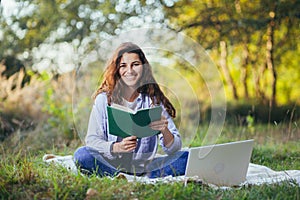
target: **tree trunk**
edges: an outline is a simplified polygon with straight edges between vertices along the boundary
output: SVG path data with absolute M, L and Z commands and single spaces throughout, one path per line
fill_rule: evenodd
M 265 94 L 263 90 L 261 88 L 261 76 L 262 78 L 264 74 L 266 69 L 266 63 L 264 63 L 258 70 L 254 69 L 253 70 L 254 80 L 254 84 L 256 95 L 257 98 L 261 100 L 264 105 L 266 105 L 268 103 L 268 99 L 267 99 Z
M 245 42 L 243 52 L 242 70 L 241 78 L 244 90 L 244 94 L 246 99 L 249 99 L 248 85 L 247 83 L 248 75 L 248 71 L 249 55 L 249 50 L 247 46 L 247 42 L 246 44 Z
M 220 61 L 220 65 L 223 70 L 225 77 L 225 78 L 227 82 L 230 86 L 232 89 L 234 99 L 237 100 L 238 98 L 236 87 L 233 80 L 228 68 L 227 61 L 227 48 L 226 43 L 225 41 L 221 41 L 220 43 L 221 57 Z
M 267 67 L 270 71 L 271 70 L 272 77 L 273 79 L 271 84 L 272 90 L 270 101 L 270 106 L 276 105 L 276 92 L 277 78 L 277 74 L 276 69 L 274 63 L 274 56 L 273 52 L 274 42 L 274 30 L 275 22 L 274 17 L 275 19 L 275 14 L 274 12 L 270 12 L 271 21 L 270 22 L 268 25 L 267 31 L 267 35 L 266 54 L 266 61 Z
M 248 83 L 247 85 L 248 73 L 249 55 L 249 50 L 247 45 L 249 44 L 249 38 L 248 34 L 245 34 L 244 38 L 242 35 L 244 34 L 239 31 L 239 25 L 240 24 L 236 23 L 236 29 L 242 37 L 243 38 L 242 42 L 243 50 L 242 60 L 241 69 L 241 81 L 243 86 L 244 92 L 244 97 L 249 100 Z M 242 18 L 242 12 L 241 5 L 239 0 L 235 0 L 235 9 L 237 13 L 238 13 L 240 18 Z

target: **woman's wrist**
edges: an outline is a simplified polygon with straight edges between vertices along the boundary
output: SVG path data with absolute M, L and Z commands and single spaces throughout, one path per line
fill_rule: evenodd
M 117 142 L 113 142 L 111 148 L 111 152 L 114 153 L 118 153 L 118 143 Z
M 161 131 L 161 132 L 163 135 L 165 148 L 166 146 L 167 148 L 171 146 L 173 144 L 174 140 L 174 135 L 170 132 L 168 128 L 165 128 L 167 129 Z
M 170 132 L 167 126 L 163 128 L 162 127 L 161 132 L 162 134 L 166 134 L 170 133 Z

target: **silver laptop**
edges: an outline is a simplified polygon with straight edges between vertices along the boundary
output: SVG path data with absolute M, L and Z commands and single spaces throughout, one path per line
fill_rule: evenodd
M 188 157 L 185 175 L 187 177 L 194 177 L 196 176 L 201 179 L 205 182 L 214 184 L 220 186 L 231 186 L 238 185 L 242 183 L 246 180 L 246 176 L 253 148 L 254 140 L 244 140 L 235 142 L 220 144 L 198 147 L 193 147 L 189 149 L 189 155 Z

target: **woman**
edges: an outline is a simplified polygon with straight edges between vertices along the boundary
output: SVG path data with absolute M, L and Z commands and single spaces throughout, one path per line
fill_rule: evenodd
M 105 71 L 103 81 L 97 90 L 94 95 L 94 104 L 91 112 L 86 139 L 86 146 L 79 148 L 74 154 L 75 161 L 82 171 L 90 173 L 95 172 L 101 176 L 107 175 L 114 176 L 120 172 L 124 172 L 129 174 L 142 175 L 146 174 L 150 177 L 160 177 L 168 175 L 183 175 L 185 171 L 185 167 L 188 153 L 180 151 L 182 145 L 180 135 L 172 119 L 176 113 L 175 109 L 168 99 L 163 93 L 153 77 L 150 65 L 143 52 L 137 45 L 128 42 L 120 45 L 108 62 Z M 153 122 L 148 126 L 155 130 L 159 130 L 161 134 L 149 137 L 138 139 L 134 136 L 122 138 L 112 135 L 108 133 L 107 116 L 106 106 L 114 103 L 123 105 L 135 110 L 143 108 L 148 108 L 154 105 L 160 105 L 163 109 L 161 120 Z M 159 142 L 163 150 L 168 156 L 157 158 L 155 156 Z

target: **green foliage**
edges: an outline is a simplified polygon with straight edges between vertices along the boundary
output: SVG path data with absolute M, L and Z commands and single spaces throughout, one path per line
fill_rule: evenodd
M 64 105 L 60 105 L 59 102 L 55 101 L 53 98 L 54 91 L 52 88 L 48 88 L 46 91 L 45 96 L 45 104 L 43 108 L 43 111 L 45 111 L 49 114 L 51 115 L 51 116 L 48 121 L 49 122 L 51 126 L 55 127 L 55 126 L 59 125 L 59 122 L 64 121 L 65 121 L 68 116 L 69 118 L 68 111 L 69 109 Z
M 22 0 L 16 0 L 14 11 L 8 16 L 1 15 L 0 22 L 0 60 L 4 59 L 8 56 L 12 56 L 20 58 L 26 63 L 27 67 L 31 67 L 34 63 L 32 57 L 32 50 L 37 48 L 42 44 L 54 44 L 62 42 L 66 42 L 74 44 L 81 52 L 87 50 L 88 53 L 98 46 L 100 40 L 106 39 L 121 31 L 122 27 L 127 28 L 128 24 L 132 25 L 134 24 L 128 20 L 132 17 L 141 16 L 140 21 L 146 12 L 151 13 L 150 9 L 155 9 L 162 3 L 156 2 L 153 6 L 147 5 L 143 2 L 136 1 L 129 4 L 122 1 L 101 0 L 103 1 L 93 0 L 88 1 L 80 0 L 72 0 L 68 1 L 62 0 L 49 1 L 41 0 L 26 1 Z M 2 15 L 4 9 L 1 5 L 0 10 Z
M 74 134 L 72 130 L 73 122 L 72 104 L 69 102 L 65 102 L 60 99 L 55 93 L 55 89 L 50 86 L 46 91 L 45 93 L 42 111 L 47 113 L 49 116 L 47 120 L 47 130 L 56 128 L 59 132 L 65 136 L 65 138 L 69 140 L 74 138 Z
M 206 49 L 210 49 L 210 54 L 215 62 L 218 63 L 220 59 L 220 41 L 226 42 L 227 47 L 226 67 L 233 81 L 232 83 L 223 71 L 226 91 L 229 101 L 233 101 L 233 86 L 237 91 L 238 98 L 243 100 L 254 99 L 266 105 L 273 97 L 273 87 L 275 87 L 275 101 L 280 105 L 296 102 L 299 104 L 299 91 L 294 85 L 299 82 L 299 75 L 300 73 L 298 65 L 299 56 L 294 56 L 299 54 L 299 44 L 297 41 L 299 30 L 299 15 L 295 13 L 299 10 L 300 5 L 299 1 L 225 1 L 195 1 L 184 0 L 176 2 L 172 7 L 165 7 L 165 15 L 171 22 L 171 26 L 178 31 L 182 31 L 189 36 L 194 39 Z M 273 67 L 267 67 L 269 52 L 272 57 Z M 269 26 L 273 27 L 273 35 L 270 41 Z
M 229 101 L 233 101 L 232 94 L 232 84 L 236 87 L 238 98 L 247 100 L 254 98 L 266 105 L 272 98 L 273 83 L 276 91 L 275 97 L 278 104 L 282 105 L 294 102 L 299 103 L 299 92 L 294 85 L 298 83 L 300 71 L 298 66 L 299 60 L 299 43 L 297 42 L 299 29 L 299 17 L 298 12 L 300 5 L 298 1 L 231 1 L 227 2 L 221 1 L 191 1 L 187 0 L 175 1 L 137 1 L 129 3 L 122 3 L 122 1 L 82 1 L 66 1 L 62 0 L 50 1 L 36 0 L 32 1 L 17 1 L 16 11 L 11 16 L 1 17 L 0 22 L 1 33 L 0 54 L 0 60 L 10 57 L 21 58 L 28 67 L 34 64 L 31 55 L 31 50 L 37 48 L 43 43 L 52 44 L 63 42 L 67 42 L 84 55 L 98 47 L 100 41 L 135 26 L 134 23 L 147 24 L 147 19 L 155 13 L 161 11 L 161 16 L 165 16 L 165 20 L 160 17 L 151 17 L 151 23 L 158 22 L 177 30 L 182 31 L 209 51 L 216 64 L 220 59 L 220 41 L 226 42 L 228 49 L 227 64 L 233 83 L 230 83 L 224 75 L 225 86 Z M 269 36 L 267 31 L 271 24 L 274 29 L 271 52 L 273 60 L 274 70 L 278 77 L 272 75 L 272 69 L 266 67 L 267 46 Z M 183 74 L 199 83 L 198 88 L 203 87 L 202 78 L 193 77 L 193 73 L 185 68 Z M 272 82 L 273 77 L 277 79 L 276 83 Z M 21 12 L 21 10 L 28 10 L 28 12 Z M 61 66 L 55 66 L 56 70 Z

